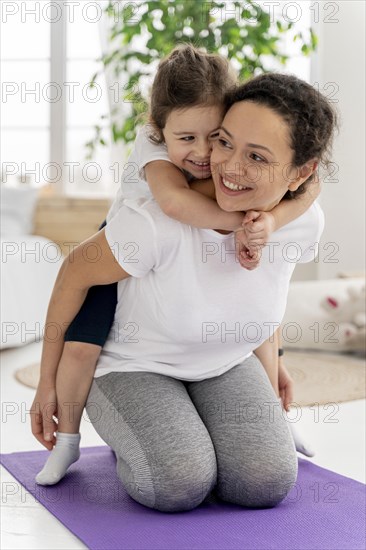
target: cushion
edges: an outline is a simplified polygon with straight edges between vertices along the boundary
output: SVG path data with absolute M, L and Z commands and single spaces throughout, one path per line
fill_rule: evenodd
M 365 343 L 360 346 L 354 345 L 344 332 L 345 323 L 341 323 L 335 316 L 333 311 L 324 307 L 324 302 L 328 296 L 333 297 L 341 302 L 349 300 L 350 289 L 360 292 L 365 283 L 363 278 L 356 278 L 301 281 L 293 281 L 290 285 L 286 310 L 282 325 L 282 347 L 304 349 L 345 352 L 352 351 L 359 352 L 361 348 L 364 349 Z M 348 326 L 352 327 L 351 318 Z M 354 327 L 355 332 L 358 327 Z
M 0 207 L 1 221 L 1 230 L 0 234 L 3 236 L 18 236 L 31 234 L 33 230 L 33 218 L 38 195 L 38 188 L 27 186 L 10 187 L 12 186 L 1 185 L 0 189 L 1 197 Z

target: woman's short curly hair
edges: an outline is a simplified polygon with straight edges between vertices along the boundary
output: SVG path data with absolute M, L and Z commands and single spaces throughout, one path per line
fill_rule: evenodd
M 281 116 L 287 123 L 289 128 L 291 144 L 293 151 L 293 163 L 294 167 L 300 167 L 313 158 L 327 168 L 329 167 L 330 157 L 335 129 L 338 127 L 338 118 L 336 112 L 326 97 L 309 84 L 293 75 L 274 73 L 266 73 L 255 77 L 240 85 L 233 87 L 225 96 L 225 107 L 226 111 L 235 103 L 242 101 L 251 101 L 257 104 L 265 105 Z M 314 173 L 295 191 L 288 191 L 283 199 L 291 199 L 305 192 L 307 186 L 314 178 Z

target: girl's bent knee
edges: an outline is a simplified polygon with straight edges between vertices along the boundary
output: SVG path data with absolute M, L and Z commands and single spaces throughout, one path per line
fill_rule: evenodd
M 71 341 L 67 341 L 64 345 L 64 350 L 63 354 L 66 359 L 83 362 L 96 360 L 99 356 L 101 349 L 101 347 L 97 345 L 81 342 Z

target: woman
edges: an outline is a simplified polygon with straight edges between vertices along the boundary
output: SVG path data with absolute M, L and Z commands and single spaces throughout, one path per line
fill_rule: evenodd
M 269 373 L 275 367 L 278 343 L 274 334 L 284 314 L 289 281 L 296 262 L 310 261 L 323 228 L 322 212 L 316 203 L 302 216 L 273 234 L 274 242 L 264 249 L 260 267 L 254 272 L 240 270 L 235 261 L 233 232 L 194 228 L 171 219 L 162 213 L 154 200 L 128 200 L 106 228 L 80 246 L 64 261 L 51 301 L 46 323 L 66 326 L 79 310 L 89 287 L 121 280 L 115 324 L 99 359 L 87 406 L 90 417 L 97 431 L 116 453 L 118 474 L 130 496 L 142 504 L 163 511 L 189 510 L 200 504 L 214 487 L 221 499 L 249 507 L 270 507 L 280 503 L 295 483 L 297 474 L 296 452 L 274 390 L 260 362 Z M 224 211 L 270 210 L 284 198 L 293 199 L 311 182 L 318 163 L 323 160 L 330 144 L 335 123 L 335 115 L 326 100 L 306 83 L 286 75 L 263 75 L 237 88 L 227 99 L 227 112 L 211 157 L 212 170 L 217 203 Z M 289 382 L 286 370 L 280 370 L 280 390 Z

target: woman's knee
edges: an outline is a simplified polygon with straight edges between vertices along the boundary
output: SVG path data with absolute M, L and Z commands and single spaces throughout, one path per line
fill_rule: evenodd
M 136 501 L 148 507 L 164 512 L 178 512 L 191 510 L 200 505 L 211 492 L 217 482 L 217 468 L 214 450 L 211 456 L 193 457 L 192 461 L 161 461 L 160 465 L 155 465 L 151 470 L 151 477 L 146 476 L 119 457 L 117 465 L 117 472 L 126 491 Z
M 162 511 L 173 512 L 184 511 L 193 509 L 200 505 L 216 485 L 217 477 L 216 459 L 214 455 L 209 466 L 206 459 L 206 465 L 201 461 L 197 461 L 193 466 L 192 463 L 172 465 L 155 481 L 157 498 L 156 503 L 156 508 Z
M 226 481 L 218 484 L 217 492 L 220 498 L 226 501 L 250 508 L 271 508 L 276 506 L 283 501 L 296 483 L 298 471 L 298 461 L 296 451 L 282 460 L 274 460 L 270 463 L 266 462 L 262 463 L 258 463 L 251 468 L 247 468 L 244 475 L 238 478 L 226 478 Z

